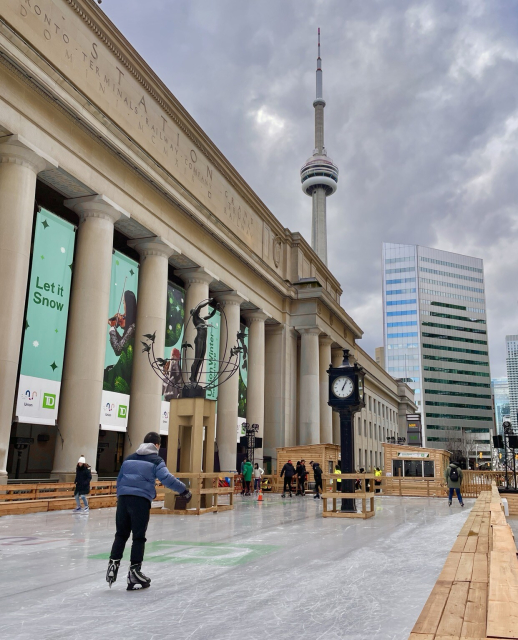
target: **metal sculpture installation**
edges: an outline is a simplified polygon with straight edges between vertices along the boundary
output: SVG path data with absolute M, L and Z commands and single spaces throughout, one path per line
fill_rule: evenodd
M 194 339 L 194 347 L 185 340 L 181 347 L 181 356 L 179 364 L 177 358 L 162 358 L 155 355 L 154 349 L 156 333 L 143 335 L 146 341 L 142 341 L 143 352 L 147 353 L 150 365 L 165 386 L 177 388 L 183 397 L 205 397 L 206 392 L 219 386 L 225 382 L 239 370 L 241 354 L 246 357 L 245 333 L 241 331 L 237 332 L 235 345 L 229 348 L 228 343 L 228 326 L 226 316 L 223 309 L 212 298 L 201 301 L 194 309 L 190 310 L 190 316 L 185 328 L 187 334 L 189 325 L 192 322 L 197 334 Z M 207 338 L 210 325 L 207 321 L 214 317 L 218 310 L 221 314 L 220 343 L 224 345 L 224 349 L 220 351 L 220 359 L 206 357 Z M 202 316 L 200 311 L 209 305 L 214 306 L 208 315 Z M 189 350 L 194 350 L 193 358 L 188 357 Z M 177 373 L 173 378 L 170 372 L 174 369 Z

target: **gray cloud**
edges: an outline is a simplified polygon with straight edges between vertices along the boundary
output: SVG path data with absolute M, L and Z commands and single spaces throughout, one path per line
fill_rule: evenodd
M 505 375 L 505 333 L 518 333 L 516 313 L 517 253 L 513 245 L 517 238 L 518 102 L 518 3 L 514 0 L 375 0 L 368 2 L 336 0 L 264 0 L 170 1 L 104 0 L 103 9 L 284 225 L 310 238 L 311 201 L 300 190 L 298 170 L 313 149 L 313 109 L 317 26 L 321 26 L 326 108 L 326 147 L 340 169 L 339 191 L 328 200 L 329 264 L 344 288 L 342 304 L 366 332 L 361 345 L 370 353 L 382 342 L 381 245 L 383 241 L 416 243 L 484 258 L 486 275 L 492 375 Z

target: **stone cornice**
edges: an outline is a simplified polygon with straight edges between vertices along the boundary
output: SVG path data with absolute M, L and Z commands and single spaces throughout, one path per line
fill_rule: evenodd
M 249 325 L 255 322 L 260 322 L 264 323 L 267 319 L 271 317 L 270 315 L 263 311 L 259 309 L 255 310 L 247 310 L 242 313 L 243 316 L 247 321 Z
M 209 285 L 213 282 L 219 280 L 216 276 L 202 267 L 195 268 L 192 268 L 175 270 L 174 274 L 183 280 L 187 287 L 191 284 L 195 283 L 198 284 L 205 284 Z
M 229 292 L 222 293 L 215 296 L 216 301 L 223 307 L 230 306 L 240 306 L 244 302 L 249 300 L 245 296 L 236 291 L 231 291 Z

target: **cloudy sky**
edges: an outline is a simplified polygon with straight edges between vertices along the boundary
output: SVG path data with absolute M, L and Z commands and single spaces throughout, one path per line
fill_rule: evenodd
M 518 231 L 518 6 L 517 0 L 191 0 L 104 0 L 102 8 L 282 223 L 310 240 L 311 200 L 300 191 L 299 169 L 312 152 L 317 27 L 321 27 L 325 109 L 325 139 L 328 152 L 340 169 L 339 189 L 328 201 L 329 266 L 343 286 L 342 305 L 365 331 L 361 344 L 371 355 L 382 342 L 381 245 L 383 241 L 418 244 L 479 257 L 484 259 L 492 377 L 505 375 L 505 334 L 517 333 Z

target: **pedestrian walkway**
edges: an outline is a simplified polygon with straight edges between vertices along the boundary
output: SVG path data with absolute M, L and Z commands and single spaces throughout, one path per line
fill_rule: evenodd
M 375 498 L 376 517 L 367 521 L 322 519 L 320 502 L 308 496 L 282 500 L 279 495 L 267 495 L 261 504 L 252 498 L 237 498 L 235 510 L 201 517 L 151 516 L 144 570 L 152 580 L 151 588 L 141 592 L 126 592 L 124 579 L 129 564 L 124 560 L 118 582 L 110 590 L 105 581 L 108 554 L 114 533 L 114 509 L 94 510 L 87 516 L 58 511 L 0 518 L 0 565 L 3 578 L 0 583 L 0 637 L 16 640 L 82 640 L 86 637 L 120 640 L 243 640 L 263 640 L 269 638 L 325 640 L 406 640 L 428 597 L 474 501 L 466 500 L 466 509 L 448 508 L 446 499 L 393 497 Z

